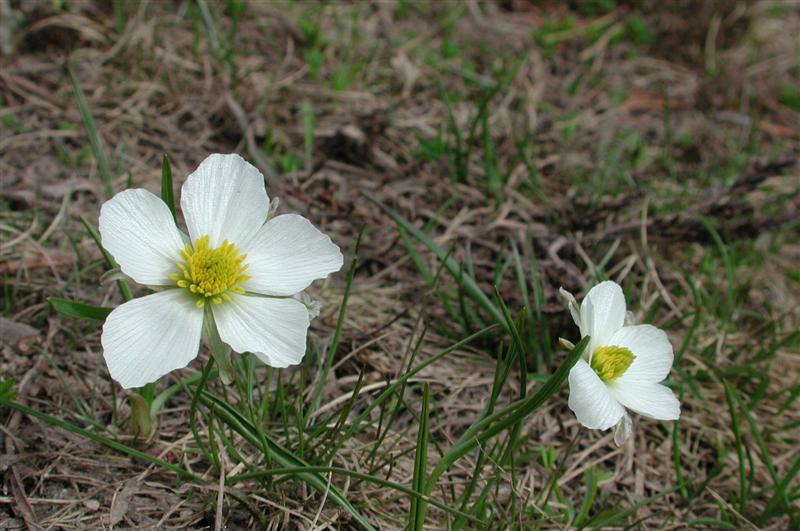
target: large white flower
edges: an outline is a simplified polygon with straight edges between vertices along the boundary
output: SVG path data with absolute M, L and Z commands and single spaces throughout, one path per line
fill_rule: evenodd
M 154 288 L 158 292 L 124 303 L 113 310 L 104 323 L 101 341 L 110 373 L 124 388 L 137 387 L 153 381 L 173 370 L 184 367 L 197 356 L 203 330 L 217 330 L 221 340 L 237 352 L 251 352 L 268 365 L 280 368 L 299 363 L 304 355 L 310 316 L 301 292 L 314 281 L 340 269 L 344 260 L 338 246 L 300 215 L 285 214 L 267 220 L 269 203 L 262 174 L 238 155 L 214 154 L 205 159 L 183 184 L 180 203 L 188 231 L 188 237 L 178 229 L 165 202 L 145 189 L 131 189 L 118 193 L 101 208 L 99 226 L 103 246 L 116 259 L 122 272 L 138 283 Z
M 651 325 L 627 325 L 626 305 L 621 287 L 615 282 L 605 281 L 592 288 L 578 307 L 574 297 L 562 289 L 561 294 L 566 298 L 571 314 L 583 337 L 591 336 L 588 346 L 569 374 L 569 406 L 581 424 L 590 429 L 606 430 L 616 425 L 615 441 L 619 444 L 630 435 L 632 423 L 625 408 L 655 419 L 674 420 L 680 417 L 680 404 L 672 391 L 661 383 L 670 372 L 674 358 L 672 345 L 663 331 Z

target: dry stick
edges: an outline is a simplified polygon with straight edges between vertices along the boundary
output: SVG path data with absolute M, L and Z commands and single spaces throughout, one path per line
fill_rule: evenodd
M 318 521 L 324 508 L 329 493 L 332 480 L 332 472 L 328 474 L 328 480 L 327 485 L 318 509 L 312 522 L 309 529 L 315 529 Z

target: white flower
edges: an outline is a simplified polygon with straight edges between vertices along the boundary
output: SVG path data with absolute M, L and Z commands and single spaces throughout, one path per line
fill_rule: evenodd
M 569 374 L 569 406 L 581 424 L 590 429 L 606 430 L 616 425 L 615 440 L 619 445 L 630 435 L 632 424 L 625 408 L 655 419 L 674 420 L 680 416 L 680 404 L 672 391 L 661 383 L 670 372 L 674 358 L 672 346 L 664 332 L 652 325 L 631 325 L 621 287 L 613 281 L 605 281 L 592 288 L 579 306 L 573 296 L 562 289 L 561 294 L 567 301 L 571 314 L 583 337 L 592 336 L 588 346 Z
M 158 292 L 119 305 L 105 320 L 101 341 L 111 376 L 126 388 L 137 387 L 156 380 L 172 370 L 185 367 L 197 356 L 203 330 L 216 328 L 222 341 L 238 352 L 253 352 L 262 362 L 277 368 L 299 363 L 304 355 L 310 315 L 305 303 L 295 298 L 314 281 L 340 269 L 344 260 L 338 246 L 300 215 L 288 214 L 267 219 L 269 204 L 262 174 L 238 155 L 214 154 L 205 159 L 183 184 L 180 203 L 188 231 L 188 237 L 179 230 L 165 202 L 145 189 L 131 189 L 118 193 L 101 208 L 99 226 L 103 246 L 116 259 L 123 273 L 138 283 L 152 287 Z

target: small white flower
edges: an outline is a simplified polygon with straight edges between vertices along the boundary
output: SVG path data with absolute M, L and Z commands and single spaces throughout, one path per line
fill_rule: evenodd
M 655 419 L 664 420 L 677 420 L 680 414 L 680 404 L 672 391 L 661 383 L 670 372 L 674 358 L 672 345 L 663 331 L 651 325 L 630 325 L 623 293 L 619 285 L 611 281 L 605 281 L 592 288 L 579 306 L 573 296 L 562 289 L 561 294 L 565 298 L 576 325 L 580 328 L 581 337 L 592 336 L 588 346 L 569 374 L 569 406 L 581 424 L 587 428 L 605 430 L 616 425 L 615 440 L 620 445 L 632 432 L 632 423 L 625 408 Z
M 204 327 L 214 324 L 221 340 L 237 352 L 250 352 L 272 367 L 286 367 L 300 362 L 305 352 L 310 315 L 306 304 L 295 297 L 314 281 L 340 269 L 344 260 L 338 246 L 300 215 L 288 214 L 267 219 L 270 204 L 261 173 L 239 156 L 215 154 L 207 157 L 182 185 L 181 206 L 188 230 L 188 237 L 178 229 L 165 202 L 145 189 L 131 189 L 118 193 L 101 208 L 99 227 L 103 246 L 116 259 L 123 273 L 138 283 L 152 287 L 158 292 L 119 305 L 105 320 L 101 341 L 111 376 L 126 388 L 137 387 L 156 380 L 172 370 L 185 367 L 197 356 Z

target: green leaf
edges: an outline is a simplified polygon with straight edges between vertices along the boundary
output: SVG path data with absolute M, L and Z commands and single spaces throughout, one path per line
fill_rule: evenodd
M 422 493 L 426 482 L 427 470 L 427 450 L 429 435 L 429 409 L 430 391 L 429 384 L 426 382 L 423 389 L 423 396 L 419 422 L 419 428 L 415 453 L 415 457 L 414 470 L 412 480 L 412 488 L 416 491 Z M 423 498 L 412 497 L 411 501 L 409 517 L 409 529 L 416 531 L 420 531 L 424 529 L 424 517 L 426 509 L 426 504 Z
M 171 166 L 168 156 L 164 153 L 162 161 L 161 198 L 168 207 L 173 217 L 173 220 L 177 222 L 175 203 L 173 188 L 173 182 Z
M 586 490 L 582 504 L 573 521 L 572 526 L 577 529 L 580 529 L 584 527 L 584 523 L 592 507 L 598 488 L 598 479 L 599 475 L 594 467 L 593 467 L 586 471 L 585 476 Z
M 14 378 L 10 378 L 0 383 L 0 398 L 8 400 L 12 400 L 16 397 L 16 393 L 12 389 L 15 382 Z
M 68 74 L 78 108 L 88 136 L 93 154 L 98 166 L 98 167 L 104 186 L 105 193 L 109 199 L 113 195 L 113 188 L 110 167 L 105 155 L 101 138 L 98 132 L 87 101 L 76 76 L 71 66 L 67 67 Z
M 80 319 L 103 320 L 110 314 L 113 308 L 99 307 L 66 299 L 55 297 L 49 297 L 48 301 L 50 305 L 54 310 L 63 315 Z
M 731 418 L 731 428 L 734 434 L 739 466 L 739 507 L 742 512 L 747 505 L 747 499 L 749 490 L 747 483 L 745 452 L 744 444 L 741 435 L 739 417 L 736 407 L 735 393 L 726 380 L 722 381 Z

